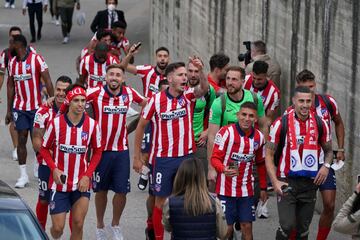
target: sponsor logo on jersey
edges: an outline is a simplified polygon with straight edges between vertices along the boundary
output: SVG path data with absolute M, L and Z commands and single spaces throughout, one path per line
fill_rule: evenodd
M 298 146 L 299 145 L 305 144 L 304 143 L 305 136 L 297 136 L 296 138 Z
M 32 79 L 32 75 L 30 74 L 22 74 L 18 75 L 14 75 L 14 80 L 17 81 L 23 81 Z
M 152 92 L 157 93 L 159 91 L 157 86 L 153 84 L 151 84 L 150 83 L 149 88 Z
M 254 158 L 254 154 L 248 154 L 236 153 L 232 153 L 231 158 L 232 159 L 236 161 L 243 162 L 249 162 L 253 160 Z
M 162 120 L 170 120 L 177 119 L 183 117 L 187 115 L 186 109 L 184 108 L 180 109 L 178 109 L 173 111 L 165 112 L 160 114 Z
M 104 106 L 104 108 L 103 112 L 109 114 L 126 114 L 127 112 L 127 106 Z
M 84 154 L 86 151 L 86 146 L 69 145 L 65 144 L 60 144 L 59 149 L 60 151 L 71 154 Z
M 105 77 L 103 76 L 94 75 L 90 75 L 90 79 L 94 81 L 102 82 L 105 81 Z

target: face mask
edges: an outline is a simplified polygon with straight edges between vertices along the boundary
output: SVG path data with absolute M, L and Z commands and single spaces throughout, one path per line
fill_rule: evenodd
M 107 6 L 108 10 L 112 11 L 115 10 L 116 6 L 117 5 L 111 4 L 110 4 Z

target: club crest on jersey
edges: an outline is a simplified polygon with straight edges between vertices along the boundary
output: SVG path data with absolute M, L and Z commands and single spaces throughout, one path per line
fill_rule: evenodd
M 122 99 L 124 103 L 125 104 L 129 102 L 129 98 L 127 94 L 123 94 L 122 97 Z
M 181 106 L 185 106 L 186 105 L 186 101 L 182 95 L 178 100 L 179 105 Z
M 311 154 L 310 154 L 306 156 L 304 161 L 306 166 L 309 167 L 310 167 L 314 166 L 315 162 L 316 162 L 315 157 Z
M 186 109 L 184 108 L 180 109 L 179 109 L 172 111 L 161 113 L 160 116 L 162 120 L 170 120 L 177 119 L 183 117 L 187 115 Z
M 257 95 L 261 97 L 263 103 L 264 102 L 265 102 L 266 97 L 267 96 Z
M 257 149 L 259 145 L 259 142 L 258 141 L 254 141 L 254 149 Z
M 253 160 L 254 158 L 254 154 L 248 154 L 236 153 L 232 153 L 231 158 L 232 159 L 236 161 L 243 162 L 249 162 Z
M 30 70 L 31 66 L 30 64 L 26 64 L 25 68 L 26 66 L 26 70 Z
M 60 144 L 59 149 L 60 151 L 71 154 L 84 154 L 86 151 L 86 146 L 69 145 L 67 144 Z
M 85 141 L 88 139 L 88 132 L 86 132 L 82 131 L 81 134 L 81 138 L 84 142 Z
M 127 107 L 125 106 L 104 106 L 104 108 L 103 112 L 109 114 L 126 114 L 127 112 Z

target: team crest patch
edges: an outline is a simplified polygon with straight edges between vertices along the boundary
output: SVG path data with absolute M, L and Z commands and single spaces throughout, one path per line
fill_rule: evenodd
M 129 99 L 127 94 L 123 94 L 125 95 L 122 95 L 122 99 L 124 103 L 126 103 L 130 100 Z
M 183 96 L 179 98 L 178 101 L 179 105 L 184 106 L 186 105 L 186 102 Z
M 88 132 L 84 132 L 84 130 L 81 134 L 81 138 L 84 142 L 85 141 L 88 139 Z
M 30 64 L 26 64 L 26 70 L 30 70 L 31 66 Z
M 309 154 L 310 155 L 306 156 L 304 162 L 305 160 L 305 164 L 307 167 L 311 167 L 314 166 L 315 162 L 315 159 L 313 155 Z
M 49 206 L 51 210 L 54 210 L 55 208 L 55 201 L 50 201 Z
M 214 143 L 215 144 L 221 145 L 223 142 L 223 140 L 221 134 L 216 134 L 215 138 Z
M 255 141 L 254 142 L 254 146 L 255 150 L 259 145 L 259 142 Z
M 262 102 L 264 102 L 266 98 L 266 96 L 264 96 L 260 95 L 260 96 L 262 100 Z
M 161 185 L 159 184 L 155 184 L 154 189 L 156 192 L 160 192 L 161 190 Z

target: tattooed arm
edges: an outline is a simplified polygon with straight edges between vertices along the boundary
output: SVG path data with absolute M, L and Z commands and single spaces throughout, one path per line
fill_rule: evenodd
M 324 183 L 326 180 L 329 170 L 329 168 L 324 165 L 327 164 L 331 164 L 332 162 L 333 155 L 332 146 L 332 142 L 330 141 L 326 142 L 322 142 L 321 145 L 321 146 L 324 152 L 324 163 L 320 169 L 319 170 L 314 180 L 314 182 L 316 185 L 320 185 Z

